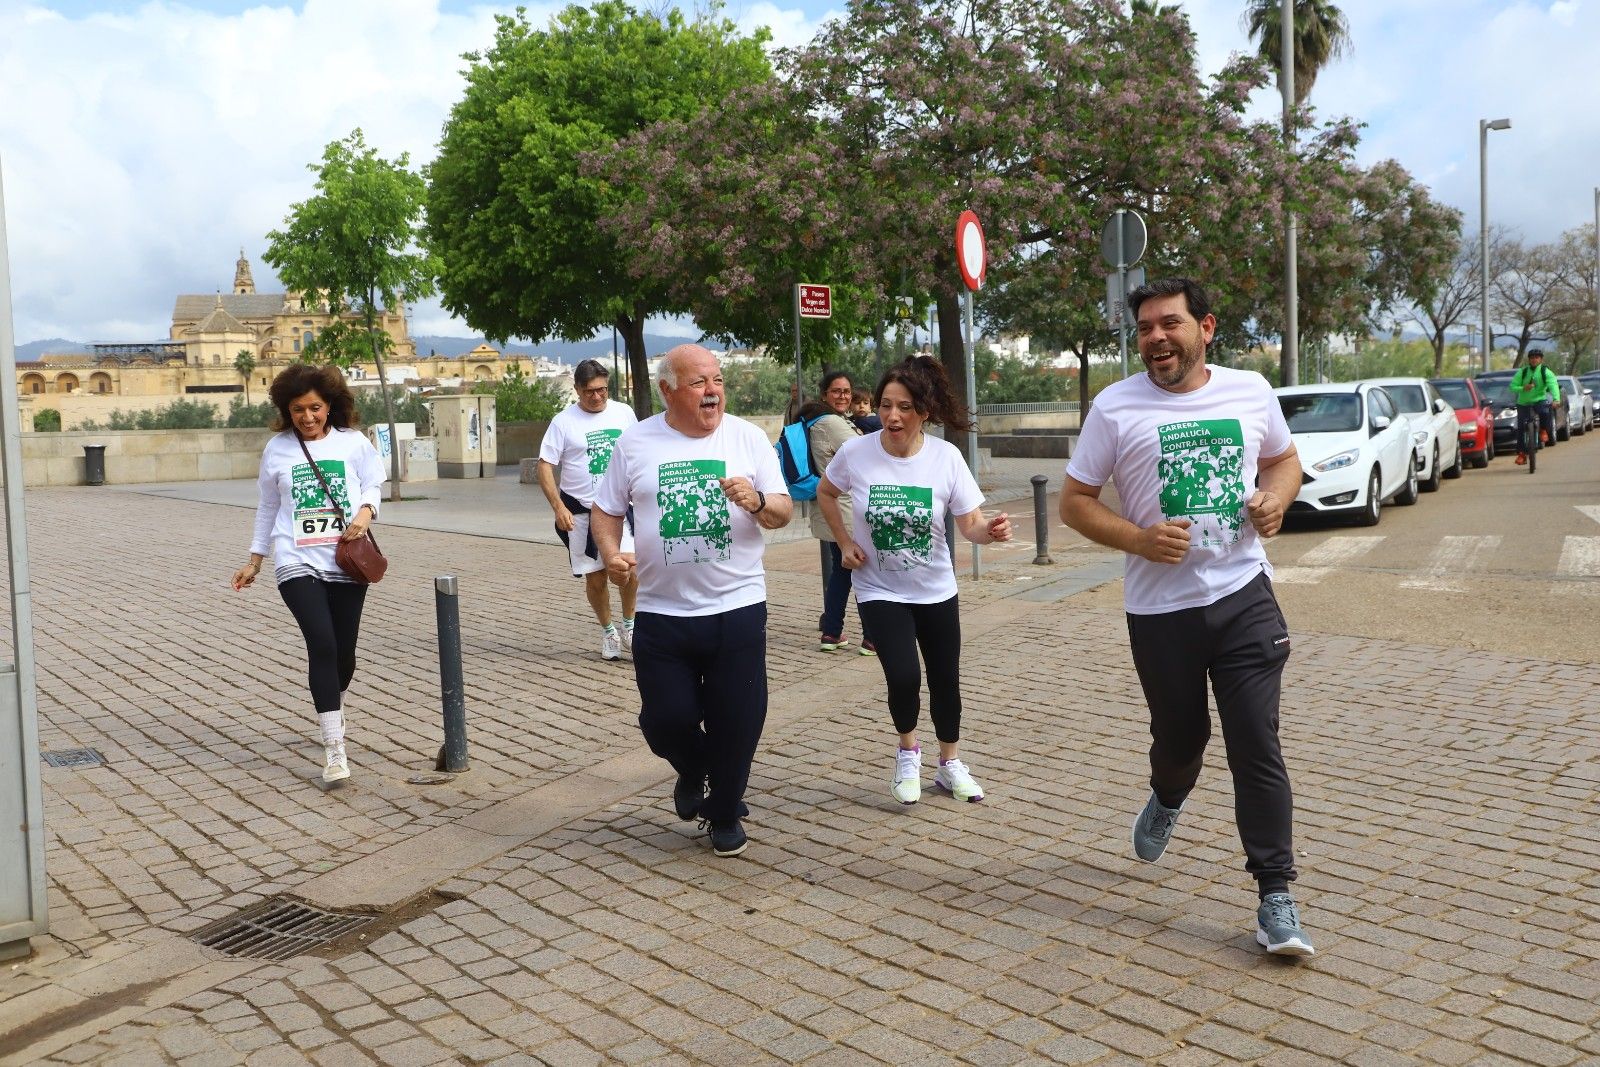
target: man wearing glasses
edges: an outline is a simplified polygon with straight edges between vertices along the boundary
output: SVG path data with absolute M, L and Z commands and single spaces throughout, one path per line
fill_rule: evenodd
M 597 490 L 611 460 L 613 448 L 623 430 L 637 422 L 630 406 L 609 399 L 607 370 L 598 360 L 586 359 L 577 366 L 573 377 L 579 399 L 553 418 L 541 443 L 537 473 L 540 485 L 554 513 L 557 533 L 568 547 L 573 574 L 585 579 L 585 595 L 602 629 L 601 658 L 616 661 L 624 651 L 631 652 L 638 580 L 632 576 L 620 588 L 622 623 L 619 627 L 612 621 L 606 569 L 598 554 L 590 529 L 590 512 Z M 632 531 L 626 523 L 622 532 L 622 551 L 633 551 Z

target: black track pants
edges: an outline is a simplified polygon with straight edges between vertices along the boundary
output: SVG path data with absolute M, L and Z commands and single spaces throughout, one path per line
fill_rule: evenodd
M 308 656 L 308 684 L 317 713 L 341 709 L 341 693 L 347 689 L 355 671 L 357 642 L 367 585 L 357 583 L 328 582 L 310 576 L 290 579 L 277 586 L 280 594 L 298 623 L 305 640 Z
M 679 774 L 708 776 L 708 793 L 700 813 L 714 823 L 736 818 L 767 713 L 766 638 L 767 605 L 763 602 L 717 614 L 686 617 L 639 611 L 635 617 L 632 655 L 642 704 L 639 719 L 641 731 L 652 752 L 669 762 Z
M 1134 662 L 1150 709 L 1152 742 L 1150 750 L 1151 786 L 1164 806 L 1178 807 L 1197 783 L 1210 730 L 1206 685 L 1209 674 L 1234 784 L 1236 819 L 1246 858 L 1246 869 L 1266 891 L 1280 889 L 1295 878 L 1292 843 L 1292 794 L 1278 737 L 1281 678 L 1290 650 L 1288 630 L 1264 572 L 1243 588 L 1206 607 L 1161 614 L 1127 616 Z
M 930 714 L 938 740 L 950 744 L 959 742 L 962 708 L 959 677 L 961 642 L 958 597 L 954 596 L 936 604 L 910 604 L 879 600 L 858 602 L 864 631 L 871 634 L 887 684 L 889 708 L 897 733 L 910 733 L 916 728 L 919 719 L 922 666 L 926 666 L 930 704 Z

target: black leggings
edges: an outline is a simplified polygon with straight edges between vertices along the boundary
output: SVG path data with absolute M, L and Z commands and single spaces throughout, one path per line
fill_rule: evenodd
M 918 647 L 926 667 L 930 700 L 930 714 L 938 740 L 951 745 L 959 741 L 962 706 L 959 682 L 959 665 L 961 645 L 958 597 L 954 596 L 943 602 L 932 604 L 911 604 L 880 600 L 857 602 L 865 632 L 870 632 L 886 679 L 890 712 L 898 733 L 910 733 L 916 728 L 920 712 L 921 666 L 918 659 Z
M 308 683 L 317 713 L 340 710 L 342 692 L 348 687 L 355 671 L 358 634 L 367 586 L 359 583 L 329 582 L 307 576 L 289 580 L 278 585 L 280 594 L 294 616 L 304 636 L 308 655 Z

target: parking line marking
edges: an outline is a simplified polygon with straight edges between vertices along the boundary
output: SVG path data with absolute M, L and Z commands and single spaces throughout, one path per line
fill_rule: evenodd
M 1503 540 L 1500 536 L 1457 536 L 1445 536 L 1434 551 L 1424 572 L 1400 583 L 1402 588 L 1447 592 L 1466 592 L 1466 587 L 1460 579 L 1471 570 L 1480 555 L 1496 550 Z
M 1385 539 L 1384 535 L 1368 536 L 1334 536 L 1306 552 L 1295 566 L 1275 569 L 1273 580 L 1275 584 L 1317 584 L 1334 568 L 1351 562 L 1369 552 Z

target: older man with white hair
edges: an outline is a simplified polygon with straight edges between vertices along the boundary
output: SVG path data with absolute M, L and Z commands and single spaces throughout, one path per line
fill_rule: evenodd
M 622 432 L 591 511 L 591 532 L 612 581 L 620 585 L 637 576 L 639 597 L 632 655 L 641 698 L 640 727 L 650 748 L 678 771 L 673 803 L 680 819 L 702 818 L 716 856 L 735 856 L 746 850 L 743 797 L 767 710 L 765 586 L 762 531 L 787 525 L 794 509 L 768 437 L 751 423 L 726 413 L 724 384 L 716 355 L 699 345 L 673 347 L 662 359 L 659 386 L 666 410 Z M 631 505 L 635 518 L 635 552 L 621 551 L 622 519 Z

